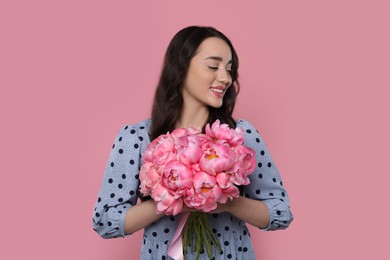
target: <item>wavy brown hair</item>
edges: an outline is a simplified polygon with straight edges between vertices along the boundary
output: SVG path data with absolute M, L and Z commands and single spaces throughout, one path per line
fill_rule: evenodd
M 175 129 L 175 123 L 179 120 L 182 110 L 183 104 L 182 89 L 191 60 L 195 55 L 200 44 L 206 39 L 212 37 L 216 37 L 223 40 L 230 48 L 232 56 L 232 63 L 231 72 L 232 84 L 224 94 L 222 107 L 216 108 L 209 106 L 209 115 L 207 123 L 211 123 L 218 119 L 223 123 L 225 123 L 234 128 L 236 127 L 236 123 L 232 116 L 238 92 L 240 87 L 238 80 L 238 68 L 239 62 L 238 57 L 231 42 L 224 34 L 212 27 L 189 26 L 179 31 L 172 39 L 167 49 L 160 78 L 155 93 L 151 117 L 152 121 L 150 133 L 150 139 L 152 140 L 159 136 Z

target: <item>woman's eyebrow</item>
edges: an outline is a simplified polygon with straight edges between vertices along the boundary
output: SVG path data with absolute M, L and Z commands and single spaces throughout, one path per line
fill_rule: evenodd
M 206 60 L 210 59 L 222 62 L 223 60 L 221 57 L 217 56 L 210 56 L 204 59 Z M 232 60 L 229 60 L 227 64 L 233 63 L 232 62 Z

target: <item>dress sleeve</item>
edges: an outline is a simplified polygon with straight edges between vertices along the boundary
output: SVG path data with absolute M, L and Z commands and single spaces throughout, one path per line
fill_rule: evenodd
M 96 202 L 93 214 L 93 228 L 98 234 L 104 238 L 125 237 L 124 231 L 125 216 L 128 209 L 137 203 L 137 191 L 139 184 L 140 148 L 140 140 L 138 137 L 137 130 L 132 126 L 126 126 L 121 129 L 118 134 L 113 145 L 106 167 L 98 198 Z
M 270 217 L 270 222 L 268 227 L 263 230 L 275 230 L 287 228 L 293 219 L 292 213 L 290 209 L 290 201 L 278 170 L 263 140 L 260 136 L 259 133 L 248 121 L 240 120 L 238 125 L 243 128 L 245 132 L 245 145 L 253 149 L 256 153 L 256 162 L 257 164 L 253 173 L 248 176 L 251 182 L 249 185 L 244 187 L 244 195 L 250 198 L 259 200 L 264 202 L 268 209 Z

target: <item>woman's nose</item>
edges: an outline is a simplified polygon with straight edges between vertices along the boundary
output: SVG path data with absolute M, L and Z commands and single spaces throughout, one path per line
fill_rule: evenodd
M 230 72 L 224 69 L 219 71 L 221 72 L 218 75 L 218 81 L 225 84 L 225 85 L 229 86 L 231 83 L 231 79 Z

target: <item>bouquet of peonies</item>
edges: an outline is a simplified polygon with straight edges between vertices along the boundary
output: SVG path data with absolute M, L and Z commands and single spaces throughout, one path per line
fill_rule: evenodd
M 148 146 L 143 157 L 143 164 L 140 170 L 140 191 L 143 195 L 152 197 L 157 206 L 157 212 L 169 215 L 178 215 L 182 210 L 183 204 L 198 211 L 191 212 L 187 221 L 184 233 L 184 243 L 183 252 L 186 246 L 190 246 L 198 254 L 204 248 L 210 257 L 212 256 L 212 244 L 220 251 L 220 246 L 208 222 L 205 212 L 209 212 L 217 208 L 217 203 L 226 203 L 228 199 L 232 199 L 239 196 L 239 190 L 237 186 L 250 184 L 248 176 L 255 168 L 255 152 L 250 148 L 244 146 L 244 131 L 240 128 L 232 129 L 226 124 L 220 124 L 218 119 L 211 127 L 207 124 L 203 135 L 200 128 L 179 128 L 170 133 L 160 136 L 152 141 Z M 194 235 L 196 244 L 193 243 Z

